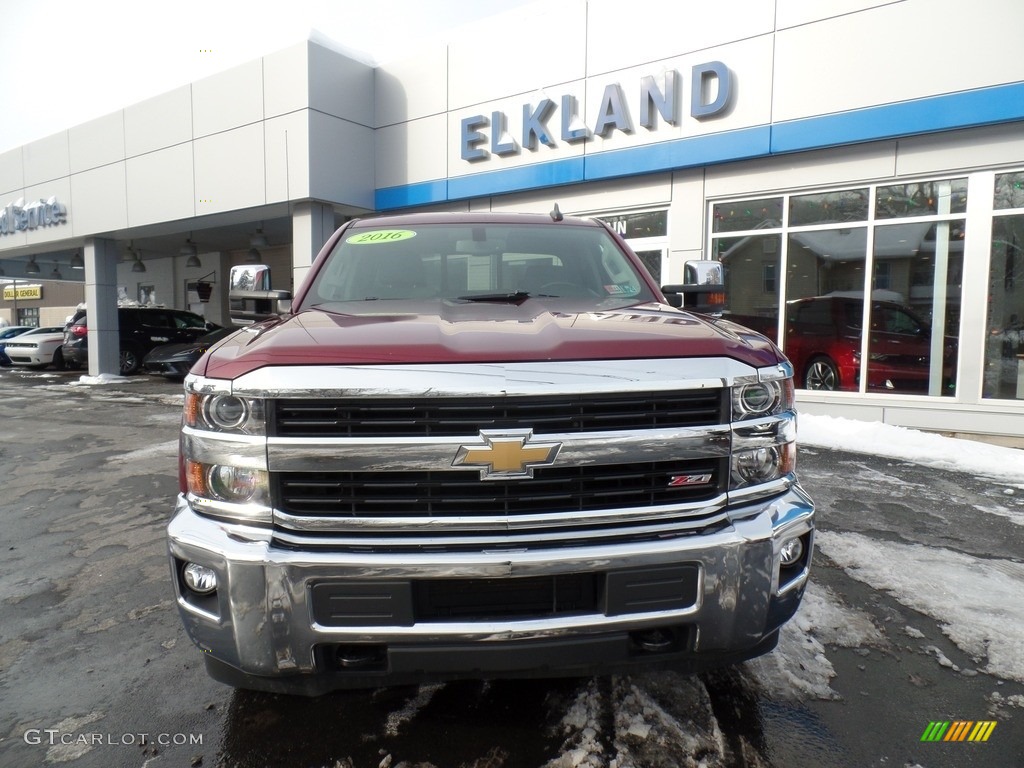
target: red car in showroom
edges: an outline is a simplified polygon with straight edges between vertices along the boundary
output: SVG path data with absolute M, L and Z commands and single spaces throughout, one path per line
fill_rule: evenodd
M 787 302 L 785 350 L 793 365 L 797 381 L 807 390 L 859 390 L 863 315 L 862 297 L 822 296 Z M 875 300 L 871 302 L 867 391 L 927 393 L 929 389 L 931 350 L 931 325 L 908 308 L 894 302 Z M 941 393 L 953 394 L 956 362 L 954 337 L 945 339 Z

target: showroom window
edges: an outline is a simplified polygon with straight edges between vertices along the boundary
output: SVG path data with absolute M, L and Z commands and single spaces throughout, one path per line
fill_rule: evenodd
M 725 264 L 728 317 L 772 337 L 793 361 L 798 384 L 802 388 L 938 396 L 955 394 L 967 188 L 966 179 L 945 179 L 713 203 L 712 210 L 711 256 Z
M 988 333 L 985 345 L 983 388 L 983 398 L 1024 399 L 1024 328 L 1021 323 L 1024 316 L 1024 283 L 1019 279 L 1024 268 L 1024 171 L 1012 173 L 997 174 L 995 178 L 987 316 Z

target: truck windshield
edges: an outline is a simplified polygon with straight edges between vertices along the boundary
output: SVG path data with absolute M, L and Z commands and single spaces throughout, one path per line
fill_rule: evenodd
M 570 303 L 575 311 L 621 307 L 654 301 L 655 297 L 638 271 L 605 230 L 591 226 L 522 224 L 459 224 L 419 224 L 403 228 L 358 229 L 350 232 L 340 241 L 319 273 L 303 303 L 305 308 L 312 306 L 349 313 L 381 311 L 379 305 L 360 308 L 351 304 L 401 300 L 461 302 L 502 302 L 517 304 L 527 301 Z

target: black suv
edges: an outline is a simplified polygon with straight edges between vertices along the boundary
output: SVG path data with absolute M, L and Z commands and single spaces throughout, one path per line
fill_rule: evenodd
M 122 375 L 130 375 L 138 370 L 145 355 L 153 349 L 164 344 L 193 342 L 201 336 L 219 327 L 196 314 L 183 310 L 149 307 L 118 307 L 118 316 L 120 347 L 119 370 Z M 88 354 L 87 343 L 87 319 L 85 310 L 78 310 L 65 329 L 64 343 L 61 348 L 65 361 L 73 367 L 87 365 Z

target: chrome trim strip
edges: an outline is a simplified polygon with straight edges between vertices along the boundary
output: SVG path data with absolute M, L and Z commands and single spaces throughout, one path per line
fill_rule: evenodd
M 184 456 L 193 461 L 208 464 L 223 464 L 267 471 L 268 467 L 267 454 L 267 438 L 262 435 L 249 436 L 236 433 L 214 432 L 183 426 L 181 432 L 181 446 Z
M 398 437 L 364 438 L 268 438 L 267 443 L 267 468 L 273 472 L 300 471 L 470 471 L 479 475 L 479 467 L 452 467 L 461 446 L 479 440 L 479 434 L 468 434 L 461 437 L 406 438 Z M 562 444 L 555 466 L 573 466 L 589 464 L 615 464 L 672 459 L 682 461 L 704 458 L 721 458 L 729 455 L 731 436 L 728 424 L 709 428 L 575 433 L 535 435 L 535 439 Z M 671 455 L 666 454 L 671 443 Z
M 654 624 L 665 623 L 669 620 L 691 617 L 699 613 L 703 602 L 704 589 L 703 568 L 699 571 L 697 599 L 694 605 L 686 608 L 607 616 L 603 614 L 591 614 L 567 616 L 545 619 L 468 622 L 418 623 L 410 627 L 390 625 L 347 627 L 331 627 L 312 622 L 311 626 L 315 633 L 336 636 L 344 632 L 345 642 L 359 642 L 352 634 L 363 635 L 376 641 L 399 642 L 410 637 L 422 641 L 428 636 L 434 639 L 459 640 L 481 642 L 551 638 L 578 633 L 594 633 L 622 626 L 636 628 L 639 622 Z
M 404 517 L 340 517 L 291 515 L 275 509 L 274 524 L 295 531 L 323 531 L 357 533 L 374 532 L 403 534 L 400 538 L 414 540 L 425 547 L 432 531 L 455 531 L 488 533 L 499 532 L 514 534 L 521 531 L 534 531 L 580 526 L 582 514 L 555 513 L 515 516 Z M 679 531 L 680 525 L 693 521 L 702 528 L 724 517 L 725 493 L 713 499 L 696 504 L 602 510 L 585 513 L 585 524 L 623 524 L 664 521 L 666 517 L 671 517 L 671 522 L 650 530 L 655 531 Z M 591 536 L 635 535 L 646 529 L 631 526 L 627 529 L 574 531 L 560 536 L 565 539 L 584 538 Z M 379 540 L 381 544 L 397 542 L 394 535 Z M 437 540 L 437 544 L 450 544 L 454 540 L 446 536 Z M 361 544 L 365 541 L 361 538 L 356 541 L 346 540 L 347 545 Z M 552 540 L 557 534 L 551 533 L 542 540 Z M 471 537 L 466 541 L 479 542 L 481 537 Z M 277 531 L 275 537 L 285 538 Z M 503 538 L 495 543 L 506 543 Z

